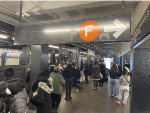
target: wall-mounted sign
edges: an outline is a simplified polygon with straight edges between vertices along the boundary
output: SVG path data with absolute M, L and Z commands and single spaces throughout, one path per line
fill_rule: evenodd
M 93 42 L 113 41 L 130 41 L 130 15 L 120 15 L 118 16 L 108 17 L 100 18 L 102 17 L 95 18 L 91 18 L 86 20 L 68 21 L 63 22 L 47 23 L 43 24 L 18 26 L 16 28 L 15 35 L 15 44 L 22 45 L 42 44 L 57 44 L 76 43 L 84 43 L 88 41 Z

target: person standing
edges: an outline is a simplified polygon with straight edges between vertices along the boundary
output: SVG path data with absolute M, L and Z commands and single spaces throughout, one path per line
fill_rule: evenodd
M 49 82 L 48 77 L 49 79 L 49 75 L 47 73 L 43 72 L 42 72 L 38 75 L 37 80 L 34 84 L 32 88 L 33 92 L 33 95 L 31 99 L 31 103 L 36 106 L 36 113 L 52 113 L 52 107 L 51 92 L 53 91 L 53 87 L 52 86 Z
M 119 85 L 119 80 L 118 80 L 120 76 L 120 71 L 119 73 L 118 65 L 117 64 L 113 64 L 112 68 L 111 69 L 109 75 L 110 73 L 110 85 L 109 83 L 110 87 L 109 85 L 110 92 L 110 96 L 113 97 L 117 97 L 118 93 Z
M 25 87 L 26 85 L 24 80 L 17 78 L 12 77 L 14 76 L 14 72 L 13 68 L 6 68 L 3 73 L 3 74 L 5 77 L 4 82 L 3 80 L 0 84 L 1 87 L 1 85 L 3 86 L 3 90 L 7 91 L 6 92 L 6 95 L 5 92 L 1 90 L 1 92 L 0 96 L 4 96 L 5 95 L 3 103 L 5 103 L 6 108 L 4 112 L 5 113 L 9 113 L 7 112 L 14 113 L 25 113 L 27 108 L 27 96 L 26 87 Z
M 98 81 L 101 79 L 100 74 L 100 70 L 98 62 L 94 62 L 94 66 L 92 68 L 92 74 L 93 86 L 94 86 L 93 90 L 97 90 Z
M 15 90 L 18 89 L 17 93 L 16 91 L 14 92 L 15 91 L 11 91 L 11 87 L 10 90 L 14 96 L 13 96 L 11 104 L 13 104 L 11 106 L 10 113 L 26 113 L 27 109 L 27 94 L 26 89 L 22 87 L 18 88 L 17 87 L 21 86 L 19 84 L 17 85 L 16 86 Z M 13 85 L 9 86 L 12 87 L 12 86 Z
M 87 62 L 85 60 L 84 67 L 84 71 L 85 79 L 85 83 L 88 84 L 88 81 L 89 69 Z
M 72 99 L 71 94 L 72 89 L 72 85 L 73 77 L 75 73 L 75 70 L 72 65 L 71 60 L 68 60 L 67 63 L 67 67 L 64 69 L 63 74 L 65 80 L 66 86 L 66 96 L 65 100 L 67 101 Z
M 99 82 L 101 87 L 103 87 L 103 85 L 106 80 L 106 67 L 103 60 L 100 60 L 100 69 L 101 73 L 103 76 L 103 77 Z
M 81 76 L 80 75 L 80 70 L 76 64 L 75 69 L 75 73 L 73 79 L 73 85 L 74 91 L 78 92 L 79 90 L 78 81 L 79 81 Z
M 116 102 L 119 104 L 123 104 L 125 107 L 127 104 L 127 103 L 129 95 L 130 87 L 129 88 L 130 84 L 130 76 L 129 75 L 130 71 L 126 66 L 124 69 L 124 74 L 120 77 L 119 81 L 120 85 L 119 90 L 118 100 Z M 122 98 L 123 96 L 123 100 Z
M 63 90 L 65 83 L 65 81 L 63 77 L 60 73 L 61 70 L 59 70 L 59 67 L 55 67 L 54 72 L 52 72 L 50 78 L 52 79 L 53 89 L 52 94 L 51 92 L 52 103 L 52 107 L 54 112 L 57 112 L 57 110 L 61 101 L 61 98 Z

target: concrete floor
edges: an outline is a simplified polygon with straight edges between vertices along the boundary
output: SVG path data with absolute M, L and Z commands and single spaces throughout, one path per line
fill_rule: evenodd
M 68 102 L 67 103 L 64 99 L 65 95 L 63 95 L 62 100 L 60 106 L 58 110 L 58 113 L 130 113 L 130 105 L 129 105 L 126 107 L 121 106 L 116 104 L 115 101 L 115 99 L 110 97 L 109 96 L 107 92 L 107 83 L 103 88 L 99 87 L 98 86 L 98 90 L 96 90 L 96 91 L 92 89 L 92 81 L 90 81 L 90 83 L 88 85 L 84 84 L 82 84 L 82 88 L 78 93 L 74 92 L 72 94 L 72 101 Z

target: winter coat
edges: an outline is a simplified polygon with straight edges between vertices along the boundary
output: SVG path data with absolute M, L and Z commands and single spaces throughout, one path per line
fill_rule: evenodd
M 27 107 L 27 93 L 25 87 L 23 90 L 19 92 L 15 95 L 14 96 L 12 100 L 12 103 L 10 113 L 26 113 Z
M 52 107 L 51 97 L 51 93 L 52 91 L 49 86 L 48 86 L 46 82 L 40 82 L 39 81 L 38 86 L 37 92 L 33 93 L 34 96 L 38 96 L 36 98 L 36 104 L 37 102 L 36 106 L 37 104 L 36 109 L 37 109 L 37 113 L 52 113 L 52 109 L 51 105 Z
M 100 69 L 98 65 L 97 66 L 93 66 L 92 69 L 92 79 L 95 80 L 100 80 Z
M 65 85 L 65 81 L 62 75 L 58 73 L 54 72 L 53 73 L 52 72 L 50 77 L 52 80 L 53 89 L 52 93 L 58 94 L 62 94 L 63 90 L 63 85 Z
M 10 78 L 6 78 L 5 81 L 0 82 L 0 89 L 1 93 L 0 91 L 0 96 L 3 100 L 3 101 L 6 105 L 6 112 L 9 112 L 11 108 L 10 105 L 11 107 L 12 102 L 13 101 L 11 101 L 14 96 L 15 95 L 19 92 L 22 91 L 23 87 L 25 87 L 24 84 L 23 80 L 18 78 L 8 77 Z M 8 88 L 11 92 L 11 94 L 7 95 L 9 94 L 6 94 L 6 88 Z
M 109 73 L 110 74 L 110 78 L 113 79 L 119 79 L 120 75 L 121 75 L 119 69 L 114 69 L 112 68 Z
M 87 76 L 89 75 L 89 69 L 88 64 L 85 64 L 84 67 L 84 75 Z
M 80 69 L 78 67 L 77 69 L 76 67 L 75 72 L 74 78 L 79 79 L 80 79 L 81 75 L 80 73 Z
M 100 63 L 100 69 L 101 73 L 105 79 L 106 76 L 106 67 L 104 63 Z
M 71 64 L 68 64 L 66 68 L 64 70 L 63 75 L 65 79 L 65 80 L 70 81 L 72 81 L 73 78 L 75 73 L 75 69 L 73 68 Z

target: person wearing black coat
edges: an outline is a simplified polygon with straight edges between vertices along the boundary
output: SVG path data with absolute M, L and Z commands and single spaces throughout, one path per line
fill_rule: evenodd
M 80 68 L 79 70 L 78 66 L 75 66 L 75 73 L 73 79 L 73 85 L 74 91 L 78 92 L 79 89 L 78 82 L 80 79 Z
M 118 65 L 117 64 L 113 64 L 113 65 L 109 73 L 110 75 L 110 85 L 109 83 L 110 87 L 109 85 L 110 92 L 110 96 L 113 97 L 117 97 L 118 96 L 119 86 L 119 78 L 121 74 L 120 73 L 119 68 L 118 70 Z
M 101 87 L 103 87 L 103 85 L 106 80 L 106 67 L 103 61 L 104 60 L 100 60 L 100 66 L 99 64 L 101 73 L 103 76 L 103 77 L 99 82 Z
M 65 100 L 67 101 L 72 99 L 71 95 L 72 87 L 72 83 L 75 72 L 75 69 L 72 65 L 71 61 L 69 60 L 68 59 L 68 64 L 66 68 L 64 69 L 63 74 L 65 80 L 66 86 L 66 96 Z
M 85 62 L 84 67 L 84 71 L 85 79 L 85 83 L 88 84 L 88 75 L 90 74 L 89 70 L 89 66 L 88 66 L 87 62 Z
M 36 92 L 33 92 L 33 95 L 34 101 L 33 99 L 32 102 L 33 104 L 33 100 L 34 102 L 35 107 L 36 105 L 36 113 L 52 113 L 52 107 L 51 92 L 53 91 L 52 86 L 49 82 L 48 79 L 48 75 L 49 74 L 45 75 L 47 73 L 42 72 L 44 73 L 40 73 L 38 76 L 37 80 L 33 86 L 32 90 Z

